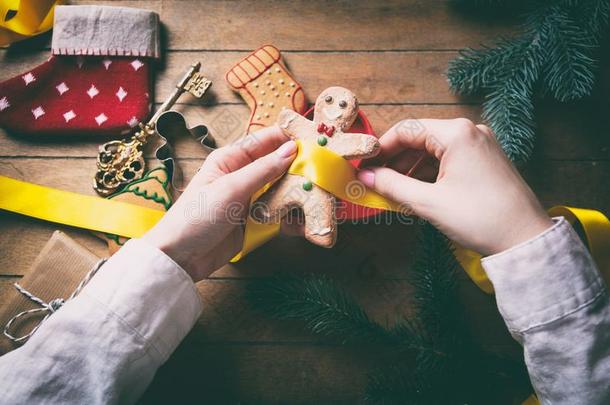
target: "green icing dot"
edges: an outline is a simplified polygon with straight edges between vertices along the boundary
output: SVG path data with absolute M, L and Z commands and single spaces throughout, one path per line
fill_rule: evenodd
M 306 191 L 311 191 L 313 187 L 313 185 L 311 181 L 305 181 L 302 185 L 303 189 Z
M 324 136 L 319 136 L 317 139 L 317 143 L 321 146 L 325 146 L 327 143 L 327 138 Z

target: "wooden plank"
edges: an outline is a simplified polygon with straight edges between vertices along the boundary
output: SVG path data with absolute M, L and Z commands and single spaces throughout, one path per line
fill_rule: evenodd
M 324 89 L 332 85 L 341 85 L 350 89 L 356 93 L 361 103 L 459 103 L 463 101 L 449 91 L 444 74 L 448 61 L 456 56 L 456 52 L 392 52 L 370 53 L 366 52 L 344 53 L 314 53 L 286 53 L 286 61 L 296 78 L 300 81 L 310 98 L 314 99 Z M 169 52 L 164 63 L 159 65 L 156 83 L 156 102 L 163 102 L 188 66 L 197 61 L 202 61 L 203 70 L 214 82 L 211 92 L 213 96 L 207 96 L 203 103 L 241 103 L 242 99 L 228 87 L 224 80 L 225 73 L 238 61 L 248 54 L 243 52 L 214 52 L 196 51 L 192 52 Z M 0 60 L 4 66 L 2 77 L 9 78 L 22 73 L 30 66 L 35 66 L 45 61 L 48 56 L 39 52 L 16 54 L 0 51 Z M 198 100 L 185 95 L 182 101 L 199 104 Z
M 7 304 L 7 291 L 14 288 L 13 284 L 22 278 L 18 276 L 0 276 L 0 307 L 1 307 Z M 3 328 L 4 325 L 0 325 Z
M 365 403 L 364 396 L 368 372 L 396 360 L 396 354 L 377 347 L 353 347 L 286 345 L 241 346 L 225 345 L 200 345 L 188 339 L 158 372 L 141 402 L 146 403 L 226 403 L 355 404 Z M 518 387 L 500 387 L 499 392 L 490 393 L 489 403 L 504 405 L 519 403 L 514 397 Z
M 367 225 L 343 225 L 340 234 L 340 245 L 335 249 L 328 250 L 313 246 L 298 238 L 280 238 L 251 255 L 243 262 L 219 271 L 217 277 L 248 277 L 266 275 L 278 269 L 310 269 L 313 262 L 320 271 L 344 271 L 370 273 L 393 277 L 400 273 L 402 264 L 411 259 L 411 253 L 404 243 L 412 244 L 418 228 L 418 221 L 409 226 L 402 226 L 395 218 L 391 226 L 383 226 L 372 223 Z M 542 161 L 536 161 L 525 174 L 545 206 L 564 204 L 598 209 L 610 214 L 610 161 Z M 95 168 L 94 159 L 62 159 L 0 158 L 0 174 L 59 188 L 86 194 L 95 195 L 89 184 Z M 0 269 L 10 269 L 6 274 L 21 275 L 57 226 L 23 218 L 13 214 L 1 213 L 0 245 L 5 252 L 0 259 Z M 201 164 L 199 160 L 179 160 L 187 180 Z M 83 235 L 83 242 L 95 252 L 103 251 L 86 232 L 73 230 L 70 234 Z M 302 261 L 303 256 L 311 258 L 309 262 Z M 340 249 L 344 240 L 346 247 Z M 286 252 L 280 256 L 276 252 Z M 374 265 L 368 268 L 370 262 Z
M 433 52 L 413 53 L 395 52 L 370 54 L 371 53 L 301 53 L 287 55 L 297 77 L 301 79 L 311 98 L 324 88 L 337 83 L 333 78 L 341 77 L 341 84 L 351 88 L 358 94 L 375 127 L 381 133 L 403 117 L 440 117 L 444 118 L 464 116 L 480 122 L 478 106 L 433 105 L 439 103 L 462 103 L 469 100 L 453 96 L 448 89 L 443 71 L 453 54 Z M 604 135 L 610 119 L 605 112 L 604 92 L 601 88 L 595 96 L 579 103 L 563 104 L 543 102 L 538 109 L 540 141 L 538 147 L 542 156 L 557 159 L 610 159 L 610 137 Z M 204 59 L 207 70 L 216 83 L 213 87 L 213 95 L 202 104 L 187 95 L 181 100 L 193 106 L 182 106 L 193 122 L 206 122 L 220 140 L 232 140 L 241 135 L 248 112 L 241 99 L 225 85 L 223 75 L 230 65 L 243 54 L 238 52 L 177 52 L 169 55 L 167 67 L 159 73 L 157 87 L 157 100 L 162 100 L 173 86 L 175 79 L 192 60 Z M 74 137 L 65 137 L 58 142 L 34 137 L 25 138 L 23 144 L 16 145 L 12 139 L 24 139 L 17 134 L 10 139 L 0 130 L 0 152 L 3 156 L 28 155 L 94 156 L 96 149 L 95 144 L 73 145 Z M 32 66 L 45 58 L 37 52 L 32 54 L 13 56 L 0 52 L 0 56 L 6 63 L 5 78 L 21 72 L 24 65 Z M 200 148 L 194 142 L 186 143 L 192 146 L 183 150 L 180 144 L 176 144 L 178 156 L 185 157 L 201 156 Z M 604 69 L 600 86 L 610 89 L 610 70 Z M 360 69 L 350 69 L 354 63 L 359 65 Z M 212 101 L 223 105 L 209 105 Z M 403 72 L 413 72 L 410 76 Z
M 419 227 L 416 220 L 411 226 L 402 225 L 395 220 L 389 226 L 373 225 L 342 225 L 338 243 L 334 249 L 328 250 L 310 244 L 303 239 L 294 237 L 278 237 L 251 254 L 239 263 L 226 266 L 214 274 L 214 277 L 231 278 L 247 278 L 264 276 L 280 272 L 295 273 L 327 273 L 337 276 L 357 275 L 364 277 L 375 276 L 393 278 L 405 277 L 405 270 L 415 255 L 416 237 Z M 3 274 L 22 275 L 29 267 L 54 230 L 61 229 L 92 251 L 101 256 L 106 255 L 106 250 L 103 243 L 84 231 L 22 217 L 15 214 L 0 212 L 0 244 L 3 253 L 0 259 L 0 268 Z M 306 262 L 303 258 L 310 258 Z
M 242 2 L 210 2 L 203 4 L 194 0 L 175 2 L 164 2 L 161 17 L 168 30 L 168 42 L 170 49 L 253 49 L 265 43 L 273 43 L 282 49 L 293 50 L 386 50 L 409 49 L 457 49 L 467 46 L 476 46 L 491 37 L 506 34 L 514 29 L 494 21 L 487 21 L 467 18 L 451 9 L 448 1 L 411 0 L 407 1 L 394 0 L 381 2 L 343 0 L 330 2 L 301 0 L 288 2 L 273 0 L 265 0 L 254 3 Z M 195 20 L 198 24 L 187 24 Z
M 246 344 L 281 343 L 290 344 L 305 344 L 340 343 L 340 339 L 325 338 L 306 331 L 301 322 L 275 321 L 250 306 L 244 294 L 247 283 L 260 283 L 258 279 L 251 280 L 227 279 L 208 279 L 197 284 L 204 305 L 202 314 L 194 328 L 191 339 L 202 345 L 223 343 Z M 345 288 L 364 309 L 370 317 L 382 325 L 389 327 L 402 319 L 413 317 L 412 307 L 413 288 L 408 280 L 391 280 L 370 276 L 335 274 L 336 283 Z M 515 356 L 521 355 L 519 348 L 510 336 L 497 310 L 493 297 L 481 293 L 463 273 L 460 280 L 462 303 L 474 337 L 481 345 L 489 350 Z M 1 276 L 0 281 L 0 304 L 5 305 L 7 297 L 20 277 L 16 276 Z
M 313 100 L 324 89 L 333 85 L 340 85 L 351 89 L 363 104 L 376 103 L 460 103 L 465 100 L 452 94 L 448 88 L 445 73 L 449 61 L 456 56 L 456 52 L 383 52 L 375 53 L 361 52 L 319 53 L 302 52 L 285 54 L 285 59 L 290 70 L 303 86 L 308 97 Z M 235 93 L 231 91 L 224 81 L 224 75 L 234 64 L 247 54 L 243 52 L 173 52 L 168 54 L 165 69 L 159 72 L 156 101 L 162 101 L 171 90 L 174 84 L 186 67 L 195 61 L 201 61 L 205 71 L 216 82 L 212 88 L 216 102 L 241 102 L 241 98 Z
M 105 139 L 83 136 L 78 138 L 57 136 L 51 137 L 29 136 L 11 133 L 0 130 L 0 157 L 74 157 L 83 158 L 96 156 L 98 147 Z M 206 106 L 201 106 L 181 104 L 176 106 L 175 110 L 182 112 L 185 116 L 189 125 L 205 124 L 221 147 L 232 142 L 243 136 L 247 120 L 249 116 L 249 111 L 245 104 Z M 476 122 L 480 110 L 477 106 L 465 105 L 440 106 L 436 105 L 416 105 L 412 106 L 396 105 L 370 105 L 361 107 L 378 134 L 382 134 L 400 119 L 420 117 L 435 118 L 444 118 L 467 117 Z M 197 141 L 189 137 L 181 137 L 170 141 L 178 158 L 191 158 L 203 159 L 209 153 Z M 154 149 L 157 144 L 151 144 L 147 151 L 147 156 L 152 158 Z
M 164 28 L 163 42 L 169 49 L 190 50 L 251 50 L 269 42 L 285 50 L 314 50 L 321 51 L 344 50 L 389 50 L 460 49 L 468 46 L 475 47 L 494 38 L 515 32 L 515 24 L 509 20 L 473 18 L 451 7 L 448 0 L 421 0 L 372 2 L 365 0 L 320 1 L 302 0 L 287 2 L 279 0 L 265 0 L 254 3 L 246 1 L 212 1 L 202 2 L 197 0 L 177 1 L 142 0 L 122 1 L 90 1 L 78 0 L 70 3 L 77 4 L 101 4 L 149 9 L 159 13 Z M 44 41 L 34 40 L 37 48 L 49 44 L 46 37 Z
M 243 298 L 244 281 L 210 280 L 197 284 L 204 301 L 203 313 L 192 332 L 156 376 L 144 399 L 145 403 L 162 401 L 168 393 L 168 384 L 173 385 L 172 399 L 176 400 L 176 394 L 182 400 L 192 399 L 201 392 L 201 386 L 190 379 L 193 375 L 188 370 L 197 369 L 197 380 L 214 388 L 204 389 L 206 399 L 226 399 L 233 395 L 244 401 L 254 395 L 261 400 L 280 400 L 289 394 L 300 400 L 317 399 L 337 399 L 349 396 L 358 397 L 365 381 L 358 378 L 383 360 L 378 347 L 373 351 L 363 351 L 358 347 L 341 347 L 331 340 L 314 336 L 304 331 L 299 323 L 270 320 L 250 308 Z M 408 314 L 411 289 L 406 281 L 384 280 L 354 280 L 343 282 L 372 317 L 381 323 L 392 322 L 396 317 Z M 518 359 L 520 355 L 519 347 L 509 336 L 495 308 L 493 297 L 469 292 L 468 318 L 474 331 L 473 338 L 486 349 Z M 20 277 L 0 277 L 0 305 L 4 305 L 6 293 Z M 293 387 L 290 391 L 271 389 L 269 379 L 276 384 L 281 381 Z M 314 394 L 306 393 L 303 384 L 314 384 L 324 386 Z M 286 369 L 297 363 L 300 373 L 285 373 Z M 220 385 L 213 381 L 217 376 L 220 380 Z M 234 392 L 236 383 L 240 388 Z
M 360 352 L 336 347 L 300 345 L 262 346 L 200 345 L 188 339 L 158 372 L 140 403 L 301 403 L 361 403 L 367 370 L 377 364 L 369 350 Z
M 602 104 L 597 97 L 574 105 L 544 103 L 538 110 L 539 125 L 535 159 L 574 160 L 610 160 L 610 136 L 606 136 L 605 128 L 610 127 L 610 118 L 601 108 Z M 0 129 L 0 157 L 45 157 L 76 157 L 80 158 L 96 156 L 98 147 L 105 139 L 81 137 L 77 139 L 70 137 L 45 138 L 15 134 L 8 134 Z M 382 134 L 398 121 L 407 118 L 431 118 L 448 119 L 460 117 L 468 118 L 475 122 L 480 122 L 480 107 L 476 105 L 366 105 L 361 108 L 366 114 L 378 134 Z M 221 146 L 238 139 L 242 136 L 249 114 L 247 107 L 242 104 L 231 105 L 201 106 L 181 104 L 175 109 L 184 113 L 190 125 L 206 124 L 215 138 Z M 202 159 L 207 155 L 207 151 L 193 139 L 186 136 L 171 140 L 177 157 Z M 147 151 L 147 156 L 152 157 L 155 144 L 151 144 Z
M 253 309 L 246 300 L 244 294 L 246 282 L 242 280 L 228 280 L 210 279 L 197 284 L 204 304 L 203 314 L 197 323 L 192 338 L 202 345 L 211 343 L 230 342 L 243 344 L 250 343 L 307 343 L 340 342 L 340 340 L 325 338 L 306 332 L 301 322 L 276 321 Z M 335 275 L 338 285 L 345 287 L 362 306 L 370 317 L 385 326 L 391 326 L 401 319 L 413 317 L 412 304 L 413 289 L 408 279 L 390 280 L 374 277 L 364 277 L 360 275 Z M 510 336 L 497 310 L 494 297 L 480 292 L 463 272 L 459 280 L 461 302 L 473 336 L 479 344 L 489 350 L 517 357 L 521 354 L 520 348 Z M 404 273 L 409 276 L 409 269 L 405 268 Z M 260 280 L 249 280 L 248 282 L 256 283 Z

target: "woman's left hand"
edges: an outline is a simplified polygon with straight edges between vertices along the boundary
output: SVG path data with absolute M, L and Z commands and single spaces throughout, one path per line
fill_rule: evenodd
M 239 142 L 220 148 L 209 155 L 182 195 L 159 222 L 142 238 L 164 252 L 181 266 L 196 282 L 204 278 L 228 262 L 241 249 L 243 240 L 243 226 L 248 213 L 251 196 L 266 184 L 286 172 L 296 155 L 297 149 L 296 143 L 286 137 L 278 127 L 269 127 L 249 135 Z

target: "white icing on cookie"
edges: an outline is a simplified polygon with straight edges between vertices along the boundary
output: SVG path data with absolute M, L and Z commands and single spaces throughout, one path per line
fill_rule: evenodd
M 326 227 L 324 228 L 319 229 L 321 230 L 311 232 L 312 235 L 316 235 L 323 236 L 330 233 L 332 230 L 332 228 L 330 227 Z

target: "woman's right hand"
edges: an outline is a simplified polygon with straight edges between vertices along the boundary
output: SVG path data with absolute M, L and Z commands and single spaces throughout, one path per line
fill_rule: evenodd
M 443 120 L 424 119 L 400 121 L 380 138 L 381 151 L 358 176 L 363 183 L 396 202 L 408 205 L 416 215 L 428 220 L 451 239 L 463 246 L 485 255 L 495 254 L 534 237 L 551 226 L 552 222 L 543 209 L 532 191 L 503 152 L 490 129 L 483 125 L 475 125 L 467 119 Z M 438 173 L 434 184 L 403 175 L 413 164 L 417 151 L 423 151 L 439 160 Z

